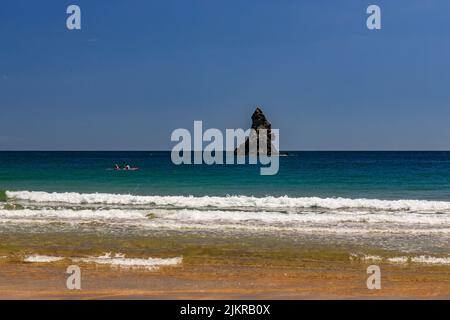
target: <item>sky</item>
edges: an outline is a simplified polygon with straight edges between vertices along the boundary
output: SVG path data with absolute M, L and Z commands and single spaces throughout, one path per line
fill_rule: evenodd
M 298 0 L 95 0 L 42 0 L 38 1 L 2 0 L 0 4 L 0 150 L 170 150 L 175 143 L 170 141 L 171 132 L 178 128 L 193 129 L 193 120 L 203 120 L 203 128 L 249 128 L 251 123 L 250 116 L 257 105 L 261 105 L 273 128 L 280 129 L 280 148 L 284 150 L 450 150 L 450 2 L 446 0 L 371 1 L 357 0 L 302 1 Z M 381 7 L 382 30 L 367 30 L 367 8 L 372 3 Z M 71 3 L 81 7 L 81 30 L 68 30 L 66 9 Z

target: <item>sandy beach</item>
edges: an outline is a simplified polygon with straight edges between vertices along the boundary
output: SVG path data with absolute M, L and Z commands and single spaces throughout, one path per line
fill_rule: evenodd
M 381 290 L 368 290 L 366 284 L 368 266 L 375 263 L 368 261 L 352 261 L 344 251 L 328 251 L 313 249 L 284 250 L 277 256 L 261 247 L 254 246 L 250 248 L 232 246 L 192 248 L 184 247 L 183 263 L 177 265 L 162 267 L 156 270 L 147 270 L 140 268 L 129 268 L 89 263 L 81 263 L 81 290 L 67 290 L 66 285 L 66 268 L 74 262 L 67 259 L 51 263 L 27 262 L 3 258 L 0 262 L 0 299 L 6 299 L 381 299 L 450 299 L 450 266 L 407 263 L 391 263 L 377 262 L 381 270 Z

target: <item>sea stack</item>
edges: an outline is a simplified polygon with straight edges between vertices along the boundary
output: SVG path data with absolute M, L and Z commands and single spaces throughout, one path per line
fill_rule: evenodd
M 267 130 L 267 155 L 278 154 L 278 150 L 273 146 L 272 141 L 275 137 L 274 138 L 274 133 L 271 132 L 271 125 L 264 114 L 259 105 L 255 110 L 251 118 L 252 122 L 251 130 L 249 135 L 244 142 L 234 150 L 234 155 L 247 156 L 255 156 L 260 154 L 262 155 L 266 155 L 264 148 L 261 149 L 259 138 L 259 133 L 261 129 Z M 250 146 L 257 146 L 256 149 Z

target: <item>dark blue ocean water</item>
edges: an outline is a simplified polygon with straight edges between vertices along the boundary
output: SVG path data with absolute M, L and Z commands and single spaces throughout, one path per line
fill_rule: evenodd
M 174 165 L 171 161 L 169 152 L 0 152 L 0 190 L 28 190 L 33 191 L 125 193 L 140 195 L 205 195 L 304 196 L 391 199 L 419 199 L 450 200 L 450 152 L 289 152 L 289 156 L 280 157 L 279 174 L 272 176 L 262 176 L 257 165 Z M 111 170 L 114 164 L 124 162 L 140 167 L 139 171 L 117 171 Z

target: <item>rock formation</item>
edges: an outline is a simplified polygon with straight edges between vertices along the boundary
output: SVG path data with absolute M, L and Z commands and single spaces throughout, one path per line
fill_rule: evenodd
M 260 107 L 257 107 L 252 116 L 252 124 L 250 134 L 243 143 L 234 150 L 234 155 L 249 155 L 253 156 L 261 154 L 262 155 L 267 155 L 278 154 L 278 150 L 274 147 L 271 141 L 275 138 L 273 133 L 271 131 L 271 125 L 264 114 Z M 265 129 L 267 134 L 266 144 L 268 145 L 264 149 L 260 144 L 259 138 L 261 129 Z M 251 146 L 256 146 L 256 148 L 254 147 Z

